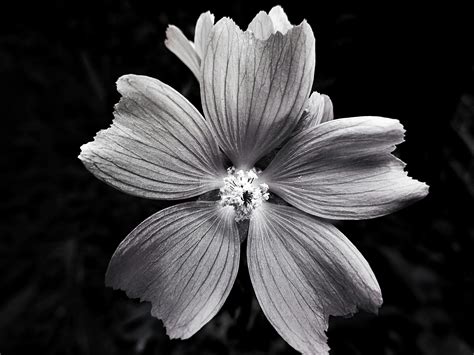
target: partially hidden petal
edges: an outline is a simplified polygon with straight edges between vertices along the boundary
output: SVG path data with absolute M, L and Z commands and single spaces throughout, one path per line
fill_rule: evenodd
M 224 18 L 217 23 L 211 31 L 209 47 L 202 64 L 203 76 L 201 86 L 201 94 L 205 115 L 212 127 L 223 150 L 236 167 L 251 168 L 257 160 L 281 144 L 292 132 L 301 116 L 312 86 L 315 62 L 315 40 L 310 26 L 305 22 L 289 30 L 285 35 L 277 32 L 264 41 L 258 39 L 250 32 L 243 32 L 230 19 Z
M 264 40 L 268 39 L 268 37 L 278 31 L 283 34 L 286 34 L 290 29 L 294 27 L 289 21 L 286 15 L 281 6 L 274 6 L 268 14 L 264 11 L 260 11 L 254 18 L 249 25 L 247 30 L 252 32 L 257 39 Z
M 189 41 L 179 28 L 170 24 L 166 32 L 166 38 L 165 43 L 166 47 L 178 57 L 193 73 L 199 81 L 200 75 L 200 71 L 201 59 L 193 43 Z
M 87 168 L 98 178 L 123 191 L 141 197 L 159 199 L 180 199 L 192 197 L 220 187 L 221 177 L 226 175 L 221 154 L 206 122 L 199 112 L 181 95 L 170 87 L 155 79 L 144 76 L 128 75 L 120 78 L 117 83 L 118 90 L 122 95 L 120 102 L 116 105 L 114 114 L 115 118 L 110 128 L 99 132 L 93 141 L 81 147 L 81 153 L 79 157 Z
M 214 15 L 208 11 L 202 14 L 201 14 L 197 21 L 195 29 L 194 43 L 195 49 L 200 59 L 202 59 L 206 51 L 209 40 L 209 36 L 215 20 Z
M 272 8 L 269 13 L 270 18 L 271 18 L 274 25 L 275 30 L 281 32 L 282 34 L 286 34 L 293 26 L 289 21 L 287 16 L 282 7 L 278 5 Z
M 265 315 L 280 335 L 295 349 L 305 354 L 328 354 L 327 338 L 325 332 L 328 327 L 328 319 L 330 315 L 335 316 L 353 314 L 359 308 L 375 312 L 382 303 L 381 291 L 370 266 L 353 244 L 339 231 L 332 225 L 302 212 L 292 207 L 267 203 L 260 209 L 255 211 L 255 215 L 250 221 L 247 256 L 250 276 L 258 300 Z
M 127 236 L 116 250 L 110 262 L 106 275 L 106 284 L 116 289 L 124 289 L 129 297 L 151 302 L 152 307 L 151 311 L 152 315 L 162 320 L 169 336 L 173 338 L 189 338 L 208 322 L 221 308 L 233 285 L 238 269 L 240 250 L 240 242 L 232 208 L 220 208 L 215 202 L 190 202 L 176 205 L 156 213 L 144 221 Z
M 257 39 L 264 40 L 268 39 L 271 35 L 275 33 L 275 29 L 272 20 L 268 14 L 264 11 L 260 11 L 254 18 L 250 23 L 246 31 L 251 31 Z
M 332 120 L 334 117 L 333 109 L 333 105 L 331 99 L 326 95 L 315 91 L 311 95 L 307 102 L 302 118 L 298 125 L 297 129 L 300 130 L 304 129 L 308 129 L 325 122 Z
M 409 177 L 404 169 L 405 164 L 391 154 L 397 144 L 402 143 L 405 131 L 399 121 L 381 117 L 355 117 L 334 120 L 318 125 L 311 129 L 305 130 L 290 139 L 278 153 L 262 175 L 262 179 L 269 185 L 270 190 L 284 199 L 289 203 L 308 213 L 328 219 L 364 219 L 378 217 L 395 211 L 426 196 L 428 192 L 428 186 Z

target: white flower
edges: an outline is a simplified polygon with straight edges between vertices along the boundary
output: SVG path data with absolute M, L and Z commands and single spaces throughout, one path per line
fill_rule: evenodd
M 125 192 L 146 198 L 174 200 L 190 198 L 215 190 L 220 191 L 218 200 L 181 203 L 152 215 L 131 232 L 119 246 L 112 258 L 106 276 L 106 284 L 126 291 L 127 295 L 151 302 L 153 315 L 162 319 L 170 338 L 189 338 L 219 311 L 231 289 L 237 273 L 240 255 L 239 223 L 249 223 L 247 250 L 248 267 L 257 298 L 265 315 L 281 336 L 298 351 L 310 354 L 327 354 L 326 332 L 329 315 L 350 315 L 360 308 L 375 312 L 382 302 L 380 287 L 367 262 L 347 238 L 327 220 L 373 218 L 391 213 L 425 196 L 428 189 L 426 185 L 408 177 L 402 162 L 390 153 L 403 141 L 404 130 L 397 120 L 379 117 L 360 117 L 332 120 L 332 105 L 327 97 L 315 93 L 310 97 L 315 65 L 315 41 L 311 27 L 305 22 L 292 27 L 281 8 L 276 6 L 269 14 L 259 13 L 244 33 L 230 19 L 224 18 L 216 24 L 209 13 L 200 16 L 194 45 L 179 38 L 180 30 L 172 27 L 168 34 L 168 44 L 193 71 L 200 82 L 204 116 L 176 91 L 156 79 L 133 75 L 121 77 L 116 85 L 123 96 L 117 105 L 112 127 L 98 133 L 93 142 L 83 145 L 80 159 L 96 177 Z M 268 166 L 260 164 L 262 158 L 281 147 Z M 289 205 L 271 203 L 273 194 L 285 200 Z

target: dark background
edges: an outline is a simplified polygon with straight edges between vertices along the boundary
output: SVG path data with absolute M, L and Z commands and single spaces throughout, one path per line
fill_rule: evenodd
M 187 341 L 168 340 L 160 321 L 149 316 L 149 306 L 127 298 L 124 293 L 106 288 L 103 281 L 108 261 L 119 242 L 146 217 L 171 203 L 144 200 L 123 194 L 96 180 L 78 161 L 79 147 L 111 123 L 113 106 L 120 98 L 115 89 L 115 79 L 126 73 L 145 74 L 169 83 L 199 106 L 199 88 L 190 71 L 163 45 L 167 24 L 177 24 L 190 38 L 198 15 L 209 9 L 218 17 L 231 16 L 244 28 L 259 9 L 268 10 L 277 3 L 199 2 L 191 7 L 179 2 L 106 0 L 102 1 L 56 1 L 34 2 L 16 1 L 1 9 L 0 58 L 2 185 L 2 220 L 0 242 L 0 354 L 288 354 L 293 352 L 267 322 L 254 299 L 246 268 L 241 268 L 236 284 L 222 311 L 196 335 Z M 348 5 L 324 1 L 305 3 L 281 1 L 293 24 L 307 18 L 317 38 L 317 62 L 314 88 L 332 97 L 336 117 L 376 115 L 398 118 L 407 129 L 406 141 L 397 149 L 412 176 L 431 185 L 428 198 L 393 215 L 369 221 L 345 222 L 338 225 L 368 259 L 381 285 L 385 301 L 378 316 L 362 313 L 352 318 L 332 318 L 328 335 L 333 354 L 472 354 L 474 347 L 474 255 L 473 197 L 474 193 L 474 89 L 472 20 L 468 8 L 449 1 L 438 7 L 415 8 L 411 5 Z

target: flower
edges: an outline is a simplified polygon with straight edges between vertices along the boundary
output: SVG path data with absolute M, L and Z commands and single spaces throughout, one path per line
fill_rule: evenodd
M 333 120 L 332 105 L 327 96 L 311 92 L 315 62 L 315 40 L 310 26 L 304 21 L 298 26 L 291 25 L 280 6 L 267 13 L 259 12 L 245 32 L 227 17 L 215 23 L 211 13 L 203 14 L 198 21 L 194 45 L 182 38 L 179 29 L 171 26 L 166 44 L 189 66 L 199 80 L 204 117 L 182 95 L 158 80 L 146 76 L 126 75 L 118 80 L 117 87 L 122 96 L 115 108 L 115 118 L 110 128 L 99 132 L 93 141 L 84 145 L 79 158 L 96 177 L 127 193 L 146 198 L 172 200 L 191 198 L 218 190 L 218 201 L 196 201 L 181 203 L 158 212 L 144 221 L 125 238 L 112 257 L 106 275 L 106 285 L 126 291 L 128 296 L 152 302 L 151 314 L 162 320 L 170 338 L 189 338 L 219 311 L 231 289 L 237 274 L 240 255 L 239 223 L 248 223 L 247 258 L 251 281 L 263 312 L 277 331 L 292 347 L 303 353 L 326 354 L 328 350 L 326 335 L 329 315 L 350 315 L 359 308 L 375 312 L 382 303 L 381 291 L 370 266 L 351 242 L 332 224 L 331 220 L 372 218 L 388 214 L 424 197 L 428 191 L 427 185 L 410 178 L 404 170 L 405 164 L 391 154 L 404 137 L 403 126 L 396 120 L 380 117 L 356 117 Z M 281 198 L 287 204 L 273 203 L 274 196 Z M 269 155 L 274 157 L 268 164 L 264 163 Z

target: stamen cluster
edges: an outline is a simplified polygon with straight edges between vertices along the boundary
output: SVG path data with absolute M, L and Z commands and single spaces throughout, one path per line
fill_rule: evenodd
M 269 200 L 268 185 L 264 183 L 260 184 L 255 183 L 258 178 L 258 171 L 254 168 L 248 171 L 240 170 L 236 171 L 235 167 L 227 168 L 228 176 L 224 178 L 224 185 L 220 190 L 220 202 L 221 206 L 233 206 L 236 214 L 235 220 L 238 222 L 250 218 L 253 211 L 260 206 L 261 206 L 264 200 Z

